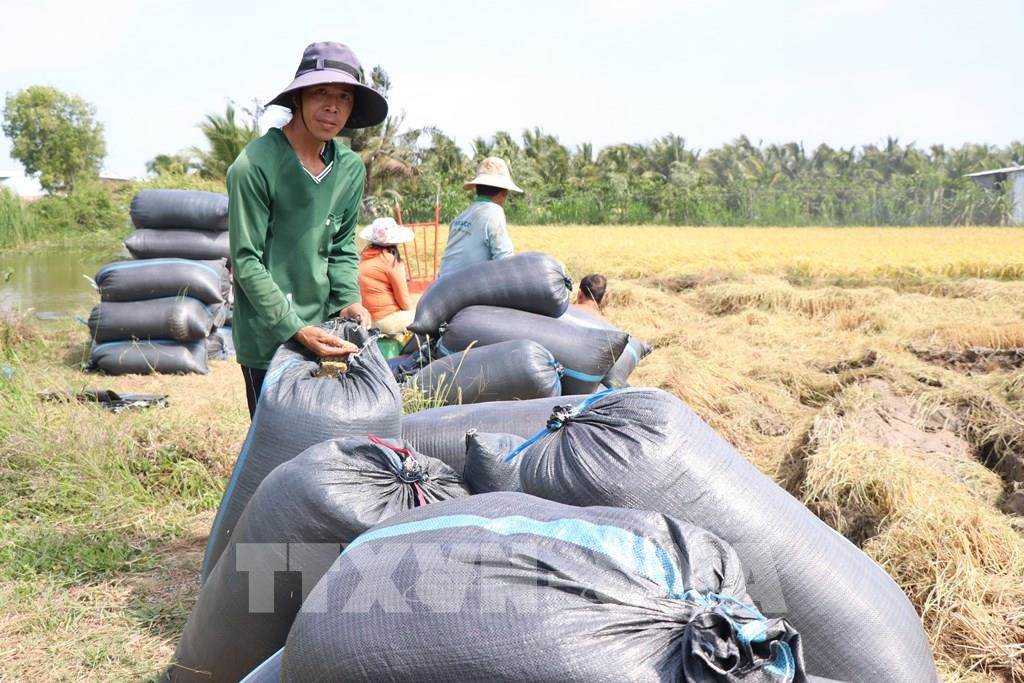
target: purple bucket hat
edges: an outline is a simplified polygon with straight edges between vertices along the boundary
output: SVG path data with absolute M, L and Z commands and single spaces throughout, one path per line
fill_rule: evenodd
M 346 45 L 335 42 L 317 42 L 306 47 L 293 81 L 268 104 L 293 109 L 292 93 L 310 86 L 331 83 L 354 85 L 356 91 L 354 108 L 345 126 L 346 129 L 364 128 L 376 125 L 384 121 L 388 112 L 387 100 L 374 89 L 361 83 L 361 66 L 353 51 Z

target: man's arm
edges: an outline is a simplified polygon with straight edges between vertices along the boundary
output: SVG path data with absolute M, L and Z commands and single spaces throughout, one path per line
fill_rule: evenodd
M 351 190 L 342 201 L 339 207 L 342 218 L 342 224 L 333 238 L 328 260 L 328 277 L 330 284 L 330 293 L 328 310 L 332 313 L 347 309 L 351 304 L 361 304 L 361 295 L 358 285 L 358 274 L 359 258 L 355 248 L 355 229 L 359 213 L 365 176 L 365 169 L 361 164 L 353 177 Z
M 507 224 L 503 213 L 499 216 L 495 216 L 489 219 L 487 223 L 487 244 L 489 248 L 491 261 L 510 256 L 514 253 L 514 248 L 508 232 Z
M 244 152 L 230 168 L 227 177 L 229 200 L 229 236 L 233 277 L 258 315 L 268 326 L 276 343 L 284 343 L 306 324 L 294 311 L 291 303 L 273 280 L 263 264 L 263 255 L 269 230 L 270 194 L 266 179 L 259 168 L 251 164 Z

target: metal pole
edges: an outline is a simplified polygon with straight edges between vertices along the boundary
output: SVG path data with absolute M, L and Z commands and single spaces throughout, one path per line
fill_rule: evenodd
M 402 246 L 402 251 L 405 263 L 405 267 L 408 278 L 412 278 L 412 273 L 410 269 L 410 264 L 407 249 L 405 243 Z M 402 214 L 399 200 L 395 197 L 395 211 L 398 224 L 403 224 Z
M 437 262 L 438 254 L 438 239 L 440 215 L 439 185 L 438 185 L 435 196 L 434 229 L 434 242 L 433 265 L 433 270 L 431 276 L 432 279 L 436 278 L 437 270 L 438 266 Z

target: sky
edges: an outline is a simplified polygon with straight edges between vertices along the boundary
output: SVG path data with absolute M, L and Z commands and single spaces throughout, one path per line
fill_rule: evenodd
M 559 0 L 488 3 L 467 1 L 313 2 L 118 1 L 37 1 L 30 3 L 5 2 L 0 27 L 0 96 L 40 83 L 79 95 L 95 105 L 108 144 L 103 174 L 118 177 L 142 176 L 150 158 L 204 143 L 196 126 L 207 113 L 223 113 L 228 102 L 268 101 L 289 83 L 306 44 L 331 39 L 350 44 L 366 68 L 383 65 L 392 81 L 391 111 L 404 114 L 406 127 L 437 125 L 467 150 L 475 137 L 539 127 L 571 147 L 589 141 L 596 149 L 622 142 L 645 142 L 670 132 L 684 137 L 691 148 L 708 149 L 745 134 L 755 141 L 847 146 L 883 142 L 888 135 L 921 145 L 979 142 L 1001 145 L 1024 137 L 1024 89 L 1018 85 L 1024 1 L 874 0 Z M 0 173 L 21 170 L 5 137 L 0 138 Z M 263 125 L 281 124 L 287 115 L 273 107 Z

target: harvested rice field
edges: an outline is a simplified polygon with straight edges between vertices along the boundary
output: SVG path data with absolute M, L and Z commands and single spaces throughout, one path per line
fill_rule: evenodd
M 608 318 L 656 348 L 631 377 L 633 386 L 656 386 L 678 395 L 755 464 L 883 566 L 912 600 L 930 637 L 940 673 L 947 681 L 1024 681 L 1024 230 L 1000 228 L 727 228 L 512 226 L 516 249 L 546 251 L 563 260 L 577 279 L 593 271 L 609 276 Z M 79 325 L 5 313 L 0 333 L 0 415 L 0 681 L 149 680 L 168 664 L 198 589 L 198 572 L 207 531 L 248 425 L 241 374 L 233 363 L 213 362 L 209 376 L 95 377 L 80 372 L 88 333 Z M 90 405 L 42 403 L 36 393 L 99 385 L 119 391 L 169 394 L 169 408 L 110 414 Z

